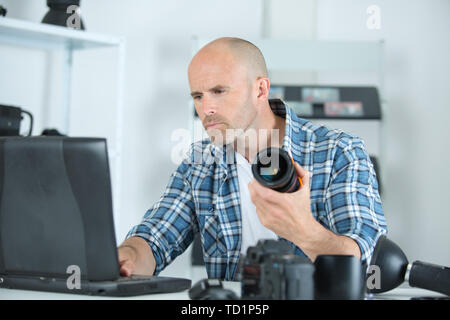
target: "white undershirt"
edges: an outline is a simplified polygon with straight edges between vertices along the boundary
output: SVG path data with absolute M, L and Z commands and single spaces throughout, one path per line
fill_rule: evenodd
M 272 231 L 262 225 L 256 212 L 256 208 L 251 200 L 248 188 L 248 183 L 254 178 L 251 169 L 251 165 L 242 155 L 235 151 L 236 157 L 237 169 L 239 185 L 242 221 L 242 236 L 241 253 L 246 254 L 248 247 L 256 245 L 259 239 L 278 239 L 278 236 Z

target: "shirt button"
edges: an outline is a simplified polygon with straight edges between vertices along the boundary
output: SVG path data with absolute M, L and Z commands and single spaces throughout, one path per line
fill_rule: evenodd
M 214 206 L 212 206 L 209 208 L 209 212 L 213 212 L 214 210 Z

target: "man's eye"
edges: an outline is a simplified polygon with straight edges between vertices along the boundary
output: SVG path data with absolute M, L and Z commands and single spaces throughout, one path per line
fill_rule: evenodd
M 198 100 L 202 97 L 198 95 L 199 96 L 193 96 L 194 101 L 195 100 Z
M 214 93 L 216 94 L 220 94 L 226 91 L 222 90 L 215 90 Z

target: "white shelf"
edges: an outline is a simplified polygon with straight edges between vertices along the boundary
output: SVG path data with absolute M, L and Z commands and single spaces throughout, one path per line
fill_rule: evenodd
M 0 17 L 0 44 L 18 46 L 35 49 L 48 51 L 53 50 L 61 51 L 63 55 L 61 70 L 63 82 L 62 85 L 62 99 L 59 105 L 61 111 L 60 129 L 62 133 L 70 135 L 70 119 L 72 80 L 73 54 L 74 51 L 86 49 L 109 48 L 117 51 L 117 78 L 115 92 L 117 97 L 116 102 L 115 116 L 116 120 L 115 127 L 115 140 L 114 147 L 109 150 L 110 167 L 112 172 L 114 211 L 115 224 L 119 223 L 120 208 L 121 180 L 121 161 L 122 139 L 123 105 L 123 87 L 125 56 L 125 39 L 121 37 L 102 35 L 80 30 L 75 30 L 64 27 L 26 21 L 8 18 Z
M 51 49 L 65 47 L 69 47 L 73 50 L 87 49 L 105 47 L 112 47 L 117 46 L 124 40 L 120 37 L 114 37 L 90 33 L 85 31 L 75 30 L 64 27 L 51 25 L 40 23 L 36 23 L 15 19 L 0 17 L 0 42 L 9 44 L 24 45 L 30 47 L 44 49 Z

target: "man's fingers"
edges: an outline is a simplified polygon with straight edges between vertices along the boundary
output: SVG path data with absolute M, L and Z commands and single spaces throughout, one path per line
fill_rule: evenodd
M 310 178 L 310 174 L 309 171 L 308 171 L 299 165 L 298 163 L 294 162 L 294 166 L 296 170 L 297 174 L 300 178 L 302 180 L 303 186 L 308 186 L 309 189 Z
M 255 197 L 258 197 L 267 202 L 276 204 L 279 203 L 280 199 L 280 194 L 277 192 L 269 188 L 262 185 L 254 179 L 252 179 L 248 186 L 252 202 Z
M 134 262 L 131 255 L 130 256 L 129 248 L 119 248 L 118 251 L 118 257 L 120 268 L 120 273 L 122 276 L 129 277 L 133 272 L 135 267 Z
M 120 274 L 127 277 L 131 276 L 132 273 L 134 269 L 134 265 L 131 261 L 127 260 L 120 262 Z

